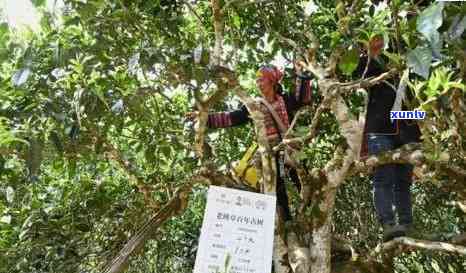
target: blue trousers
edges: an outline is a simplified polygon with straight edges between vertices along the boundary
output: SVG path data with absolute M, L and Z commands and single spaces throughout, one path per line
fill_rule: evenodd
M 374 204 L 376 209 L 378 221 L 382 224 L 387 224 L 392 225 L 396 224 L 393 206 L 398 216 L 398 224 L 412 224 L 412 210 L 410 189 L 412 182 L 412 174 L 413 166 L 410 164 L 384 164 L 376 167 L 372 177 L 372 182 L 374 193 Z M 390 135 L 386 135 L 368 134 L 368 151 L 370 155 L 375 155 L 381 152 L 395 149 L 404 144 L 400 141 L 398 136 Z

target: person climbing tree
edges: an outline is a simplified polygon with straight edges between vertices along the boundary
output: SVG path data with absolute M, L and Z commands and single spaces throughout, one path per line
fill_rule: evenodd
M 257 76 L 256 83 L 263 98 L 260 103 L 261 111 L 265 117 L 266 135 L 271 148 L 281 142 L 283 133 L 280 127 L 288 129 L 294 114 L 301 106 L 311 104 L 312 92 L 317 89 L 317 81 L 312 80 L 311 76 L 301 71 L 301 65 L 295 64 L 296 76 L 296 84 L 294 94 L 288 94 L 283 91 L 283 87 L 280 83 L 284 75 L 277 67 L 270 65 L 260 67 L 256 74 Z M 278 173 L 277 178 L 277 200 L 279 211 L 283 216 L 285 222 L 292 219 L 288 203 L 288 198 L 285 185 L 286 174 L 300 191 L 300 185 L 298 176 L 295 169 L 284 162 L 284 158 L 279 156 L 277 152 L 275 155 L 276 168 Z M 225 128 L 245 124 L 251 120 L 247 108 L 243 105 L 237 110 L 226 112 L 209 113 L 207 125 L 210 128 Z M 188 113 L 189 116 L 193 117 L 197 114 L 196 113 Z M 286 169 L 282 167 L 286 164 Z
M 370 88 L 368 106 L 366 115 L 361 156 L 374 155 L 398 148 L 406 143 L 420 142 L 420 131 L 414 120 L 390 120 L 390 110 L 401 110 L 401 103 L 397 107 L 395 102 L 399 92 L 391 86 L 398 86 L 394 82 L 390 83 L 383 82 Z M 383 164 L 376 167 L 371 178 L 374 192 L 374 203 L 378 220 L 383 225 L 383 242 L 388 241 L 396 237 L 404 236 L 412 227 L 413 222 L 410 189 L 412 182 L 413 165 L 409 164 L 392 164 Z M 381 35 L 376 35 L 370 40 L 368 52 L 361 57 L 361 61 L 356 73 L 363 77 L 377 76 L 386 71 L 386 61 L 381 54 L 385 42 Z M 396 223 L 393 205 L 395 206 L 398 217 L 398 224 Z M 366 57 L 368 53 L 370 58 Z

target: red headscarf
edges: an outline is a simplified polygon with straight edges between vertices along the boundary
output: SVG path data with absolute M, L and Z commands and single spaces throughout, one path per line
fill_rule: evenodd
M 283 72 L 280 71 L 277 67 L 273 66 L 263 66 L 257 71 L 256 75 L 259 79 L 259 77 L 263 77 L 268 79 L 274 83 L 276 84 L 280 82 L 282 80 L 283 76 Z

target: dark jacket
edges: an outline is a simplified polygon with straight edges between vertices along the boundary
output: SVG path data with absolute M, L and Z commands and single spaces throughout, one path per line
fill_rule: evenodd
M 401 137 L 400 141 L 404 144 L 412 142 L 420 142 L 420 130 L 415 120 L 394 120 L 393 123 L 390 119 L 390 112 L 396 97 L 396 91 L 387 83 L 382 82 L 369 88 L 368 91 L 369 97 L 365 122 L 363 138 L 363 142 L 361 150 L 361 157 L 367 156 L 367 144 L 368 134 L 379 134 L 392 135 L 396 137 Z M 371 59 L 366 76 L 366 77 L 377 76 L 387 71 L 385 64 L 386 60 L 380 57 L 377 59 Z M 365 68 L 367 60 L 367 56 L 362 56 L 358 67 L 355 73 L 357 77 L 361 77 Z M 388 82 L 397 88 L 398 86 L 399 79 L 389 79 Z M 402 110 L 406 110 L 404 104 Z

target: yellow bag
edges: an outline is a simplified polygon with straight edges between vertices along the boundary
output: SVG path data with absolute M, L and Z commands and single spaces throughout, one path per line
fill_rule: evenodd
M 257 189 L 258 187 L 258 178 L 257 169 L 251 164 L 251 160 L 258 147 L 257 143 L 253 142 L 253 143 L 248 149 L 239 162 L 234 163 L 233 170 L 236 176 L 250 186 Z

